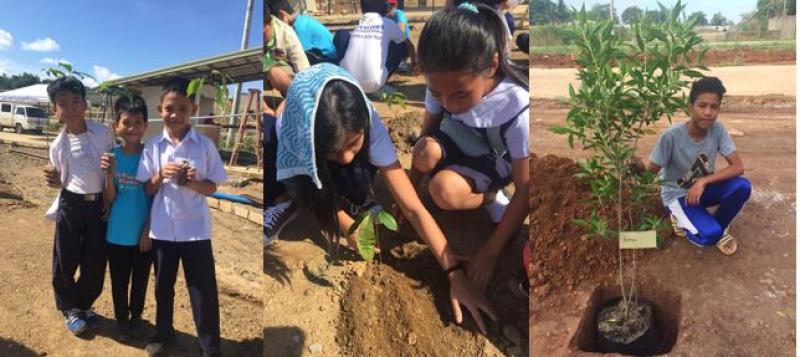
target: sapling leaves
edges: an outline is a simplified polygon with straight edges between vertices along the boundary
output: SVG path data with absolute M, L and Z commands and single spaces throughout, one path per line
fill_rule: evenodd
M 367 261 L 372 261 L 374 257 L 375 249 L 378 244 L 379 238 L 379 226 L 383 226 L 392 231 L 397 231 L 398 225 L 395 219 L 386 211 L 378 207 L 379 208 L 364 212 L 357 217 L 355 221 L 350 227 L 348 231 L 348 235 L 356 234 L 356 239 L 358 251 L 361 257 Z

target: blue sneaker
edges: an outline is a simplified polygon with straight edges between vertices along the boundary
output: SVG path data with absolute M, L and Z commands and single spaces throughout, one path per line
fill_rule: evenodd
M 65 321 L 67 327 L 72 334 L 77 336 L 87 331 L 88 327 L 87 323 L 81 316 L 80 310 L 76 309 L 71 309 L 73 310 L 64 311 Z
M 83 317 L 89 329 L 95 330 L 99 328 L 99 323 L 100 323 L 98 315 L 93 311 L 93 307 L 89 309 L 84 311 L 82 311 Z

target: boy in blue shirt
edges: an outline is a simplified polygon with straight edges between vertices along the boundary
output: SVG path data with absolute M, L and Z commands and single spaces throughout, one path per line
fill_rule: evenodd
M 147 126 L 147 108 L 144 100 L 139 96 L 122 96 L 115 104 L 114 109 L 115 120 L 113 126 L 116 135 L 122 139 L 123 144 L 112 149 L 111 155 L 104 155 L 101 164 L 106 173 L 106 181 L 104 191 L 105 202 L 110 206 L 106 239 L 115 317 L 120 341 L 124 342 L 130 339 L 131 334 L 138 335 L 142 329 L 142 316 L 150 269 L 152 264 L 151 241 L 149 237 L 149 218 L 150 198 L 145 193 L 144 184 L 135 179 L 142 151 L 142 139 Z M 130 282 L 130 301 L 127 295 Z
M 333 34 L 321 23 L 315 18 L 308 15 L 296 14 L 287 0 L 277 0 L 273 1 L 269 1 L 267 5 L 269 7 L 272 14 L 282 21 L 292 26 L 297 35 L 308 58 L 310 66 L 322 62 L 335 62 L 336 58 L 336 51 L 333 41 Z
M 399 9 L 398 6 L 397 0 L 388 0 L 389 9 L 388 7 L 387 17 L 388 17 L 396 22 L 400 28 L 405 34 L 407 39 L 411 40 L 410 31 L 410 26 L 403 10 Z

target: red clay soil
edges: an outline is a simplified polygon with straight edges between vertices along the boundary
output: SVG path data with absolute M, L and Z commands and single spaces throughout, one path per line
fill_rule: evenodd
M 573 223 L 573 219 L 589 217 L 592 209 L 589 200 L 592 195 L 587 181 L 573 176 L 579 169 L 573 160 L 548 154 L 540 159 L 532 155 L 530 169 L 532 182 L 537 183 L 530 188 L 530 226 L 535 228 L 531 230 L 532 258 L 532 299 L 544 299 L 551 295 L 556 296 L 561 292 L 574 291 L 583 281 L 613 274 L 616 270 L 618 258 L 617 243 L 615 239 L 589 238 L 582 229 Z M 654 198 L 653 210 L 658 212 L 659 206 Z
M 748 47 L 744 47 L 739 49 L 721 49 L 709 50 L 705 57 L 705 66 L 714 66 L 747 65 L 760 64 L 795 64 L 796 54 L 794 49 L 788 50 L 767 50 L 755 49 Z M 562 68 L 575 67 L 574 54 L 540 54 L 532 53 L 531 58 L 532 66 L 539 68 Z

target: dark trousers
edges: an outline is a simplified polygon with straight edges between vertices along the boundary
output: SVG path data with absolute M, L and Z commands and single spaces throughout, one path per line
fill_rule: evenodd
M 399 43 L 390 42 L 389 45 L 387 57 L 385 65 L 390 75 L 394 73 L 402 62 L 409 57 L 408 49 L 405 43 Z M 341 30 L 335 32 L 333 40 L 337 55 L 337 63 L 341 62 L 345 55 L 350 42 L 351 31 L 347 30 Z
M 271 207 L 276 199 L 286 193 L 285 186 L 276 179 L 277 171 L 277 135 L 275 126 L 277 119 L 273 116 L 264 114 L 262 117 L 263 138 L 264 158 L 263 181 L 264 207 Z
M 174 301 L 174 290 L 179 262 L 182 262 L 185 280 L 187 284 L 194 321 L 202 349 L 205 356 L 220 356 L 220 338 L 219 305 L 213 254 L 210 240 L 183 242 L 175 242 L 163 241 L 153 239 L 153 245 L 155 264 L 156 283 L 155 290 L 157 306 L 156 323 L 157 335 L 167 338 L 174 337 L 173 319 Z
M 107 248 L 108 253 L 109 273 L 111 280 L 115 319 L 119 322 L 126 322 L 130 319 L 141 319 L 150 271 L 153 260 L 152 250 L 144 253 L 140 252 L 138 246 L 126 246 L 108 243 Z M 130 296 L 128 294 L 130 285 Z
M 102 195 L 97 194 L 94 201 L 88 201 L 86 196 L 73 193 L 62 189 L 59 201 L 59 208 L 57 214 L 53 249 L 52 280 L 55 296 L 56 307 L 62 311 L 73 309 L 87 310 L 91 307 L 102 291 L 105 273 L 106 255 L 106 223 L 102 218 L 103 203 Z M 80 268 L 79 278 L 75 280 L 75 273 Z

